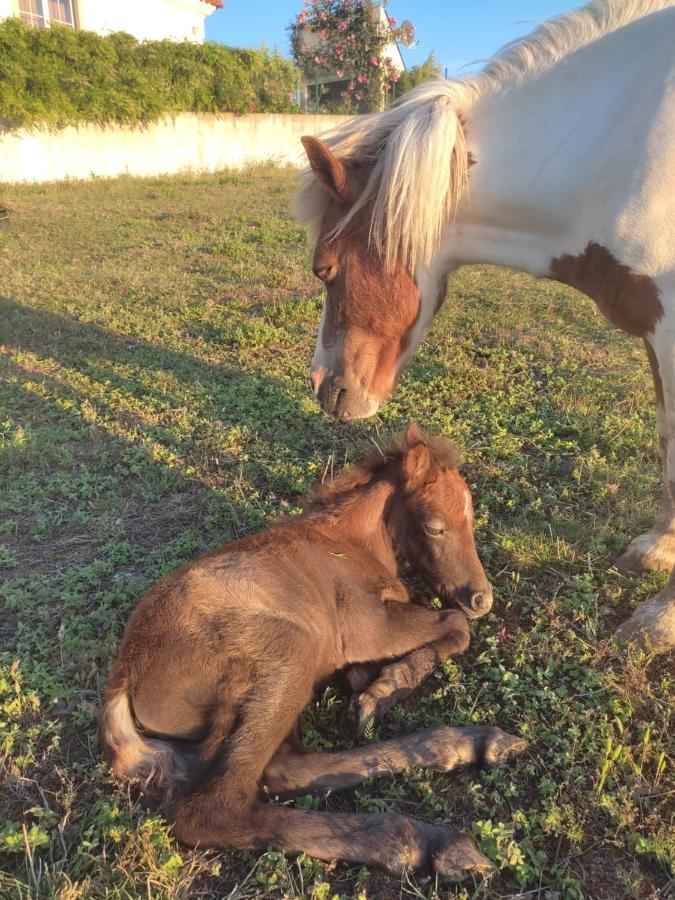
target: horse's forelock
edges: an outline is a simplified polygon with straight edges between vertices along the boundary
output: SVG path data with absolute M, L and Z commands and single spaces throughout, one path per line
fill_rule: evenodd
M 355 203 L 331 232 L 336 237 L 366 210 L 370 223 L 370 243 L 390 270 L 398 260 L 414 273 L 419 263 L 429 263 L 438 245 L 443 225 L 451 215 L 466 185 L 468 162 L 465 135 L 456 110 L 457 93 L 453 82 L 434 80 L 419 86 L 384 112 L 356 117 L 322 138 L 337 157 L 354 163 L 364 174 L 365 185 Z M 294 204 L 295 217 L 307 224 L 312 243 L 318 239 L 322 221 L 332 201 L 330 196 L 310 170 L 303 173 Z

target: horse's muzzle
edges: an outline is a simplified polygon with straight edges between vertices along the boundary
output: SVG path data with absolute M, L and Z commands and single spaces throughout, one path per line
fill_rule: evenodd
M 323 374 L 323 378 L 318 372 L 312 372 L 309 381 L 323 411 L 341 421 L 348 421 L 352 419 L 366 418 L 373 415 L 379 407 L 379 401 L 365 394 L 361 389 L 349 385 L 343 376 L 336 376 L 330 373 Z

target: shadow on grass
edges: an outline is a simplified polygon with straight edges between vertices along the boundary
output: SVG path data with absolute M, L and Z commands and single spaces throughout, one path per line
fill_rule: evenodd
M 347 430 L 316 412 L 301 409 L 301 388 L 295 397 L 292 385 L 265 373 L 261 367 L 217 365 L 175 349 L 156 345 L 140 337 L 119 334 L 93 324 L 40 309 L 27 308 L 9 297 L 0 298 L 0 340 L 14 350 L 25 351 L 40 357 L 40 379 L 45 379 L 44 369 L 58 382 L 58 366 L 68 367 L 90 382 L 77 400 L 91 403 L 99 415 L 109 422 L 116 421 L 128 431 L 132 426 L 142 438 L 161 442 L 175 453 L 188 455 L 200 472 L 209 472 L 213 459 L 222 462 L 223 434 L 229 429 L 244 430 L 244 440 L 266 445 L 266 452 L 272 462 L 280 457 L 299 464 L 318 452 L 329 451 Z M 243 473 L 265 488 L 266 474 L 259 461 L 260 455 L 249 453 L 234 461 Z M 289 494 L 303 492 L 308 485 L 301 479 L 284 480 L 277 465 L 277 487 Z M 181 410 L 186 418 L 185 427 L 170 429 L 165 421 Z
M 282 382 L 260 372 L 213 365 L 184 353 L 54 313 L 26 307 L 7 297 L 0 298 L 0 340 L 15 358 L 0 357 L 0 373 L 7 381 L 3 394 L 10 431 L 17 429 L 17 440 L 7 439 L 0 458 L 0 469 L 7 486 L 3 513 L 15 523 L 0 540 L 8 549 L 7 561 L 0 556 L 0 572 L 10 576 L 53 575 L 88 566 L 105 554 L 112 559 L 112 569 L 103 571 L 95 590 L 103 589 L 117 571 L 143 570 L 143 584 L 211 546 L 238 538 L 263 524 L 267 516 L 279 512 L 279 497 L 303 493 L 307 471 L 301 465 L 317 446 L 335 441 L 334 425 L 328 420 L 302 411 Z M 299 462 L 289 476 L 284 475 L 286 461 Z M 118 551 L 121 542 L 131 544 L 131 554 Z M 177 400 L 171 393 L 172 384 L 181 395 Z M 230 429 L 236 437 L 225 440 Z M 280 457 L 285 465 L 273 467 Z
M 82 404 L 92 407 L 93 428 L 102 428 L 115 446 L 105 451 L 118 467 L 131 446 L 146 457 L 140 468 L 154 467 L 153 484 L 180 479 L 194 491 L 196 483 L 210 500 L 203 508 L 217 506 L 218 513 L 196 513 L 196 520 L 206 524 L 216 516 L 224 543 L 260 526 L 267 515 L 279 512 L 279 498 L 298 496 L 309 486 L 306 463 L 337 444 L 355 442 L 359 427 L 340 426 L 316 412 L 303 411 L 292 386 L 263 372 L 230 365 L 216 365 L 179 350 L 158 345 L 140 337 L 120 335 L 97 325 L 40 309 L 28 308 L 9 298 L 0 298 L 0 339 L 10 347 L 39 356 L 41 365 L 15 374 L 20 381 L 37 380 L 46 386 L 53 400 L 42 399 L 41 417 L 49 416 L 49 408 L 74 409 L 80 425 Z M 528 509 L 527 522 L 533 538 L 548 543 L 553 533 L 580 547 L 587 541 L 587 533 L 602 530 L 602 514 L 595 514 L 589 524 L 550 510 L 538 514 Z M 177 538 L 184 515 L 165 533 L 165 508 L 149 513 L 156 501 L 149 490 L 132 477 L 123 485 L 129 508 L 148 510 L 146 527 L 138 529 L 138 538 L 149 550 L 149 533 L 158 547 Z M 498 553 L 500 566 L 519 568 L 523 574 L 541 573 L 541 567 L 513 563 L 510 552 L 502 550 Z M 59 373 L 60 365 L 85 378 L 82 390 L 65 383 Z M 241 476 L 258 490 L 264 501 L 244 498 L 236 476 Z M 518 528 L 518 511 L 502 509 L 503 524 Z M 549 477 L 561 477 L 552 460 L 544 465 Z M 164 454 L 173 454 L 177 460 L 170 466 L 156 460 Z M 599 552 L 601 565 L 611 564 L 607 547 Z M 27 390 L 26 402 L 36 405 L 37 395 Z M 246 433 L 230 441 L 227 432 L 242 430 Z M 492 495 L 496 482 L 480 485 Z M 491 497 L 491 506 L 499 509 L 500 497 Z M 175 422 L 173 415 L 186 415 L 186 422 Z M 243 445 L 243 452 L 231 448 L 233 441 Z M 170 489 L 179 495 L 185 490 L 175 485 Z M 170 393 L 173 384 L 179 397 Z M 152 526 L 157 515 L 161 524 Z

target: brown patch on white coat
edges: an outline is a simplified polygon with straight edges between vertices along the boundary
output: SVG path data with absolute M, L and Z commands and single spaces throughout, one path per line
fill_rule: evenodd
M 552 260 L 550 266 L 550 277 L 577 289 L 593 299 L 609 321 L 617 327 L 630 334 L 641 337 L 653 332 L 664 311 L 656 284 L 648 276 L 636 273 L 629 267 L 619 262 L 607 248 L 591 241 L 582 253 L 575 256 L 565 254 Z
M 675 485 L 669 473 L 669 443 L 672 439 L 665 407 L 664 385 L 657 354 L 652 343 L 655 331 L 664 314 L 658 286 L 651 277 L 636 272 L 622 263 L 606 248 L 590 241 L 583 252 L 575 256 L 566 254 L 551 260 L 550 277 L 576 288 L 594 300 L 609 321 L 625 332 L 643 338 L 654 381 L 657 427 L 664 474 L 664 508 L 662 517 L 652 530 L 635 538 L 616 564 L 623 573 L 640 572 L 647 569 L 671 572 L 675 558 Z M 675 639 L 675 577 L 671 574 L 671 579 L 660 594 L 639 606 L 632 616 L 617 631 L 618 637 L 657 650 L 663 650 L 673 646 Z

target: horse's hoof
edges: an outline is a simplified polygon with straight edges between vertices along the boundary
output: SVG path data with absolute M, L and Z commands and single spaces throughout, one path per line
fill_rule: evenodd
M 452 880 L 459 881 L 471 876 L 478 877 L 485 876 L 491 873 L 495 868 L 492 862 L 478 850 L 473 841 L 464 834 L 444 829 L 436 829 L 431 853 L 433 870 L 439 874 Z
M 630 618 L 617 629 L 616 636 L 623 641 L 631 643 L 640 648 L 649 649 L 662 653 L 675 647 L 675 584 L 671 580 L 664 590 L 655 597 L 641 604 L 634 612 Z
M 675 565 L 675 535 L 669 532 L 652 531 L 638 536 L 632 540 L 627 549 L 615 562 L 616 568 L 623 574 L 639 574 L 644 571 L 671 571 Z
M 524 739 L 518 736 L 507 733 L 498 728 L 494 727 L 487 730 L 485 741 L 483 748 L 483 757 L 485 765 L 497 765 L 511 758 L 520 754 L 526 750 L 528 746 L 528 742 Z

